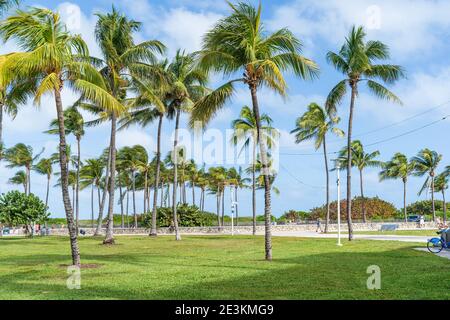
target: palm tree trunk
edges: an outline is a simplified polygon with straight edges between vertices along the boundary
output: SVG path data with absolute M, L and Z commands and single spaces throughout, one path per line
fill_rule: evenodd
M 221 194 L 221 203 L 222 207 L 221 211 L 222 221 L 222 225 L 224 228 L 225 224 L 224 221 L 225 209 L 224 204 L 225 192 L 225 188 L 224 188 Z
M 76 215 L 76 224 L 77 230 L 78 232 L 79 224 L 79 195 L 80 179 L 80 175 L 81 155 L 81 139 L 82 138 L 78 137 L 76 138 L 77 142 L 77 162 L 76 181 L 76 197 L 75 201 Z
M 406 197 L 407 193 L 407 180 L 405 179 L 403 179 L 403 195 L 404 211 L 405 220 L 406 224 L 408 222 L 407 215 Z
M 237 227 L 239 223 L 239 219 L 238 202 L 238 187 L 235 187 L 235 200 L 236 204 L 235 205 L 236 221 L 236 225 Z
M 143 203 L 144 209 L 144 214 L 148 213 L 147 212 L 147 200 L 149 195 L 148 188 L 148 179 L 147 172 L 144 172 L 145 176 L 144 177 L 144 205 Z
M 192 182 L 192 196 L 193 206 L 195 206 L 195 184 L 196 183 Z
M 67 164 L 66 145 L 63 107 L 59 88 L 59 90 L 54 90 L 55 96 L 55 102 L 57 114 L 60 141 L 59 142 L 59 156 L 61 171 L 61 189 L 68 227 L 71 246 L 72 264 L 80 267 L 80 256 L 77 235 L 77 231 L 75 226 L 72 208 L 70 201 L 68 186 L 68 177 Z
M 121 218 L 121 227 L 123 230 L 124 226 L 124 211 L 123 200 L 124 196 L 122 186 L 122 184 L 119 180 L 119 186 L 120 200 Z M 119 176 L 120 178 L 120 173 Z
M 271 219 L 271 189 L 269 175 L 269 167 L 268 157 L 266 149 L 266 143 L 265 139 L 262 139 L 261 130 L 261 121 L 258 102 L 256 84 L 253 84 L 250 86 L 252 99 L 253 109 L 255 116 L 256 121 L 258 142 L 260 147 L 260 153 L 262 165 L 262 172 L 264 179 L 265 211 L 264 209 L 265 217 L 265 259 L 271 262 L 272 258 L 272 254 Z
M 351 98 L 349 119 L 348 128 L 347 154 L 347 200 L 346 198 L 347 205 L 346 212 L 347 216 L 348 230 L 349 241 L 353 241 L 353 236 L 352 213 L 352 205 L 351 182 L 352 160 L 351 144 L 352 140 L 353 118 L 355 102 L 356 99 L 357 89 L 356 83 L 351 85 L 352 89 Z
M 216 198 L 216 207 L 218 222 L 218 227 L 220 231 L 222 226 L 221 227 L 220 210 L 220 193 L 221 192 L 217 191 Z
M 446 204 L 445 193 L 445 189 L 442 190 L 443 202 L 443 223 L 446 224 L 447 217 L 446 210 Z
M 27 180 L 26 178 L 27 185 L 27 189 L 26 194 L 29 195 L 31 194 L 31 170 L 29 166 L 26 166 L 26 174 Z
M 161 151 L 161 136 L 163 119 L 164 115 L 160 114 L 158 123 L 157 136 L 157 141 L 156 162 L 155 185 L 153 202 L 152 217 L 152 223 L 150 235 L 154 237 L 157 236 L 157 230 L 156 226 L 157 220 L 157 208 L 158 186 L 160 183 L 160 173 Z M 162 202 L 163 196 L 161 192 L 161 206 L 162 206 Z M 164 190 L 161 185 L 161 191 Z
M 366 215 L 365 200 L 363 186 L 363 174 L 362 170 L 359 170 L 360 181 L 361 199 L 361 209 L 362 213 L 363 223 L 366 223 L 367 219 Z
M 0 144 L 4 143 L 3 142 L 3 119 L 4 107 L 4 103 L 0 103 Z
M 94 183 L 92 183 L 91 188 L 91 223 L 93 229 L 94 227 Z
M 253 223 L 253 235 L 256 235 L 256 148 L 257 144 L 256 139 L 253 143 L 253 147 L 252 162 L 253 160 L 252 167 L 252 203 Z
M 434 195 L 435 185 L 435 180 L 434 173 L 432 173 L 431 178 L 431 190 L 432 206 L 433 218 L 433 222 L 437 221 L 436 220 L 435 203 Z
M 46 197 L 46 201 L 45 202 L 46 208 L 48 208 L 48 202 L 49 198 L 50 186 L 51 177 L 49 174 L 47 177 Z
M 108 218 L 107 223 L 106 234 L 105 239 L 103 243 L 106 244 L 114 244 L 114 237 L 113 233 L 114 221 L 114 204 L 115 182 L 116 160 L 116 117 L 114 112 L 111 117 L 111 129 L 110 152 L 111 156 L 110 161 L 110 166 L 109 193 Z
M 106 169 L 105 180 L 105 184 L 99 208 L 99 213 L 97 221 L 97 227 L 95 231 L 94 236 L 97 236 L 101 234 L 101 232 L 103 221 L 103 213 L 106 201 L 106 197 L 108 193 L 108 189 L 110 172 L 112 151 L 111 144 L 111 140 L 109 148 L 107 164 Z
M 329 186 L 330 179 L 329 174 L 328 159 L 326 143 L 326 139 L 324 135 L 323 141 L 324 161 L 325 161 L 326 181 L 326 204 L 327 210 L 326 214 L 325 233 L 328 233 L 328 229 L 330 221 L 330 184 Z
M 126 218 L 127 226 L 128 230 L 130 228 L 129 219 L 129 187 L 127 184 L 126 197 L 127 197 L 126 204 Z
M 135 189 L 136 189 L 135 184 L 136 177 L 135 176 L 135 172 L 133 171 L 131 172 L 132 176 L 132 195 L 133 207 L 134 225 L 135 230 L 137 227 L 137 215 L 136 206 Z
M 174 180 L 173 195 L 172 199 L 173 203 L 173 224 L 175 231 L 175 237 L 177 241 L 181 240 L 181 236 L 180 236 L 178 228 L 177 211 L 177 196 L 178 174 L 178 149 L 177 151 L 178 145 L 178 140 L 180 115 L 181 111 L 180 111 L 179 107 L 177 107 L 176 116 L 175 132 L 174 145 L 173 153 L 174 175 Z

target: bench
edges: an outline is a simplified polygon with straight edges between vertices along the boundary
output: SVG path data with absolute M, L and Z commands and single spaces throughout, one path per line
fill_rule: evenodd
M 388 231 L 396 231 L 399 227 L 399 225 L 397 224 L 385 224 L 381 226 L 380 230 L 381 232 Z

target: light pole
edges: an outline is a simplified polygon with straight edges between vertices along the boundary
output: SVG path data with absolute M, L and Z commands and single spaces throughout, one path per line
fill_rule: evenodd
M 235 189 L 233 185 L 230 185 L 231 206 L 231 234 L 233 237 L 234 233 L 234 219 L 235 209 L 235 205 L 237 205 L 235 197 Z
M 341 196 L 340 189 L 340 165 L 338 161 L 336 161 L 337 181 L 337 209 L 338 237 L 338 241 L 337 246 L 342 246 L 341 239 L 341 226 L 340 199 L 340 194 Z

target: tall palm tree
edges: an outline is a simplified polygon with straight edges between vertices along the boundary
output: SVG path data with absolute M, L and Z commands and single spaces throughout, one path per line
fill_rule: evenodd
M 296 122 L 296 128 L 290 132 L 295 135 L 297 144 L 309 140 L 314 139 L 316 151 L 322 146 L 324 156 L 326 176 L 326 201 L 327 211 L 326 218 L 325 233 L 328 233 L 328 227 L 330 219 L 330 196 L 329 183 L 330 179 L 329 174 L 328 158 L 326 140 L 326 136 L 328 132 L 334 133 L 336 135 L 342 137 L 346 134 L 341 129 L 334 127 L 340 122 L 340 118 L 331 115 L 324 109 L 316 103 L 311 103 L 308 107 L 308 111 L 303 114 L 302 117 L 298 118 Z
M 251 146 L 252 150 L 252 202 L 253 224 L 253 235 L 256 235 L 256 173 L 255 168 L 257 161 L 258 134 L 255 114 L 252 109 L 245 105 L 241 110 L 239 118 L 232 121 L 232 128 L 234 131 L 232 138 L 232 142 L 234 145 L 243 144 L 240 153 Z M 277 135 L 277 131 L 272 126 L 273 121 L 271 117 L 265 113 L 260 116 L 261 126 L 261 133 L 266 141 L 267 147 L 270 149 L 274 141 L 273 140 Z
M 352 162 L 351 166 L 357 168 L 359 172 L 360 187 L 361 197 L 361 210 L 364 224 L 367 220 L 367 217 L 365 203 L 363 177 L 363 173 L 364 169 L 369 167 L 376 168 L 380 167 L 382 165 L 381 161 L 375 159 L 380 155 L 380 151 L 375 151 L 370 153 L 366 153 L 362 144 L 359 140 L 352 141 L 351 148 L 352 155 L 350 158 Z M 340 164 L 341 169 L 348 167 L 347 162 L 349 158 L 347 154 L 347 149 L 345 146 L 340 152 L 337 160 Z
M 448 186 L 449 180 L 447 172 L 444 171 L 444 172 L 438 175 L 435 180 L 435 192 L 439 192 L 442 194 L 443 204 L 443 220 L 444 224 L 446 224 L 447 218 L 447 210 L 445 193 L 449 186 L 449 184 Z
M 226 75 L 243 74 L 242 78 L 234 79 L 224 84 L 199 101 L 194 108 L 192 115 L 191 124 L 195 121 L 207 122 L 231 99 L 235 89 L 235 84 L 239 82 L 248 86 L 251 94 L 253 110 L 256 118 L 260 155 L 266 172 L 268 167 L 268 159 L 266 142 L 261 137 L 261 119 L 258 98 L 258 89 L 264 86 L 283 96 L 286 96 L 286 82 L 283 76 L 283 71 L 291 70 L 298 76 L 305 79 L 313 78 L 317 73 L 318 68 L 314 62 L 300 55 L 302 44 L 288 29 L 278 30 L 271 34 L 267 34 L 261 21 L 261 4 L 256 8 L 247 3 L 229 4 L 232 14 L 218 21 L 214 27 L 204 35 L 202 48 L 198 55 L 200 65 L 207 71 L 221 72 Z M 272 260 L 270 179 L 268 175 L 265 179 L 265 242 L 266 260 Z
M 207 73 L 201 69 L 198 68 L 193 55 L 178 51 L 176 55 L 171 63 L 167 67 L 166 73 L 169 87 L 166 94 L 166 99 L 170 101 L 169 108 L 175 110 L 175 132 L 173 145 L 172 158 L 174 174 L 172 202 L 173 216 L 176 240 L 181 240 L 181 236 L 178 229 L 177 208 L 178 165 L 180 162 L 179 156 L 181 151 L 178 144 L 180 121 L 181 112 L 185 111 L 190 111 L 195 103 L 201 99 L 206 94 Z
M 100 206 L 100 195 L 101 183 L 105 166 L 104 160 L 100 159 L 87 159 L 84 164 L 81 168 L 80 173 L 80 181 L 81 189 L 91 186 L 91 216 L 92 228 L 96 227 L 95 226 L 94 217 L 94 188 L 97 189 L 97 193 L 99 208 Z
M 223 208 L 222 208 L 221 204 L 227 179 L 227 170 L 223 167 L 210 167 L 208 170 L 208 175 L 209 183 L 208 188 L 211 194 L 216 194 L 216 210 L 219 230 L 223 227 L 223 218 L 221 221 L 221 215 L 224 216 Z
M 23 52 L 16 54 L 15 59 L 8 59 L 3 71 L 11 77 L 15 76 L 22 79 L 27 77 L 31 79 L 36 79 L 37 87 L 35 94 L 35 103 L 39 104 L 42 96 L 48 92 L 54 95 L 58 121 L 60 141 L 60 161 L 62 181 L 61 188 L 70 237 L 73 265 L 80 265 L 80 260 L 76 229 L 68 189 L 68 180 L 67 161 L 65 152 L 66 144 L 63 110 L 63 103 L 61 97 L 61 90 L 66 82 L 74 82 L 75 87 L 82 92 L 87 91 L 83 83 L 99 83 L 99 78 L 85 58 L 88 54 L 87 46 L 80 36 L 70 34 L 61 20 L 59 14 L 43 8 L 32 8 L 27 11 L 19 11 L 0 23 L 0 34 L 6 42 L 11 39 L 17 40 Z M 106 95 L 97 95 L 99 102 L 103 103 L 110 100 Z
M 12 178 L 10 178 L 8 182 L 11 184 L 16 185 L 22 185 L 24 189 L 24 193 L 27 193 L 27 175 L 25 171 L 21 170 L 17 172 L 16 173 Z
M 80 179 L 81 157 L 81 140 L 85 133 L 84 126 L 84 120 L 82 115 L 76 107 L 72 106 L 64 111 L 64 124 L 66 136 L 71 134 L 75 137 L 77 144 L 76 169 L 77 174 L 76 185 L 76 194 L 74 206 L 75 212 L 75 218 L 77 229 L 79 222 L 79 199 Z M 53 134 L 58 134 L 58 119 L 54 119 L 50 124 L 50 129 L 46 131 L 46 133 Z
M 131 82 L 133 74 L 141 74 L 148 73 L 153 74 L 154 70 L 152 65 L 156 63 L 156 54 L 164 52 L 164 46 L 158 41 L 147 41 L 137 44 L 134 42 L 133 35 L 141 28 L 141 23 L 127 18 L 113 7 L 111 13 L 101 14 L 97 14 L 98 20 L 95 29 L 95 34 L 97 42 L 102 52 L 103 58 L 96 61 L 100 66 L 100 71 L 107 85 L 105 89 L 121 106 L 119 111 L 109 107 L 106 111 L 104 107 L 98 104 L 82 104 L 82 107 L 101 116 L 100 118 L 90 123 L 95 125 L 104 121 L 111 121 L 111 131 L 108 161 L 108 169 L 107 188 L 109 196 L 108 211 L 108 221 L 104 243 L 109 244 L 114 243 L 113 232 L 113 219 L 116 165 L 116 142 L 117 120 L 125 110 L 124 105 L 128 88 Z M 95 97 L 95 93 L 91 95 Z
M 409 176 L 413 173 L 415 164 L 409 160 L 404 154 L 400 153 L 396 153 L 391 160 L 383 164 L 382 165 L 382 170 L 380 173 L 380 180 L 382 181 L 388 179 L 401 179 L 403 183 L 403 199 L 405 222 L 408 222 L 407 215 L 406 197 L 407 189 L 407 184 Z
M 433 221 L 436 221 L 435 203 L 434 199 L 435 187 L 435 180 L 436 170 L 438 166 L 442 159 L 442 155 L 439 154 L 435 151 L 426 148 L 426 149 L 421 150 L 411 161 L 415 163 L 413 175 L 420 177 L 425 175 L 429 175 L 428 176 L 420 191 L 419 192 L 419 196 L 425 190 L 429 188 L 431 195 L 432 199 L 432 203 Z
M 345 42 L 338 53 L 328 52 L 327 59 L 335 68 L 345 76 L 345 79 L 341 81 L 332 89 L 327 98 L 326 108 L 330 114 L 334 114 L 338 106 L 342 101 L 347 91 L 347 85 L 351 90 L 351 95 L 347 136 L 347 202 L 347 218 L 349 234 L 349 241 L 353 241 L 353 232 L 351 212 L 351 184 L 352 154 L 351 150 L 354 109 L 356 100 L 361 82 L 365 82 L 369 91 L 373 93 L 376 97 L 401 104 L 400 99 L 383 85 L 376 81 L 380 80 L 385 83 L 390 84 L 394 83 L 405 75 L 402 69 L 399 65 L 381 64 L 375 62 L 389 59 L 389 48 L 383 43 L 379 41 L 365 41 L 366 34 L 363 28 L 353 26 Z
M 42 150 L 38 155 L 33 155 L 33 148 L 22 143 L 19 143 L 14 146 L 6 150 L 4 155 L 5 159 L 8 163 L 7 167 L 10 168 L 24 167 L 25 169 L 27 179 L 26 180 L 26 184 L 27 186 L 26 191 L 27 195 L 31 193 L 31 171 L 33 167 L 34 162 L 40 157 L 44 150 Z
M 50 183 L 53 172 L 53 160 L 50 158 L 45 158 L 40 160 L 37 164 L 33 166 L 33 170 L 37 173 L 41 175 L 45 175 L 47 179 L 46 197 L 45 204 L 47 208 L 48 206 L 49 195 L 50 189 Z

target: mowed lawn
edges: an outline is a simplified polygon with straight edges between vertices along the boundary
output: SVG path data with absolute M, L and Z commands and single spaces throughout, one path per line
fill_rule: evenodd
M 0 238 L 0 299 L 450 299 L 450 261 L 424 252 L 419 252 L 412 249 L 424 244 L 412 244 L 396 242 L 364 241 L 345 242 L 342 248 L 337 247 L 333 239 L 274 238 L 274 262 L 263 261 L 264 238 L 247 236 L 232 237 L 220 236 L 185 236 L 181 242 L 175 242 L 172 236 L 153 238 L 145 237 L 119 237 L 115 246 L 108 247 L 101 245 L 101 238 L 81 238 L 80 243 L 83 263 L 92 265 L 81 271 L 81 290 L 69 290 L 66 286 L 67 272 L 65 266 L 70 263 L 68 238 L 59 237 L 27 239 L 21 238 Z M 366 271 L 369 265 L 378 265 L 381 269 L 382 289 L 377 291 L 368 290 L 366 286 L 368 275 Z

